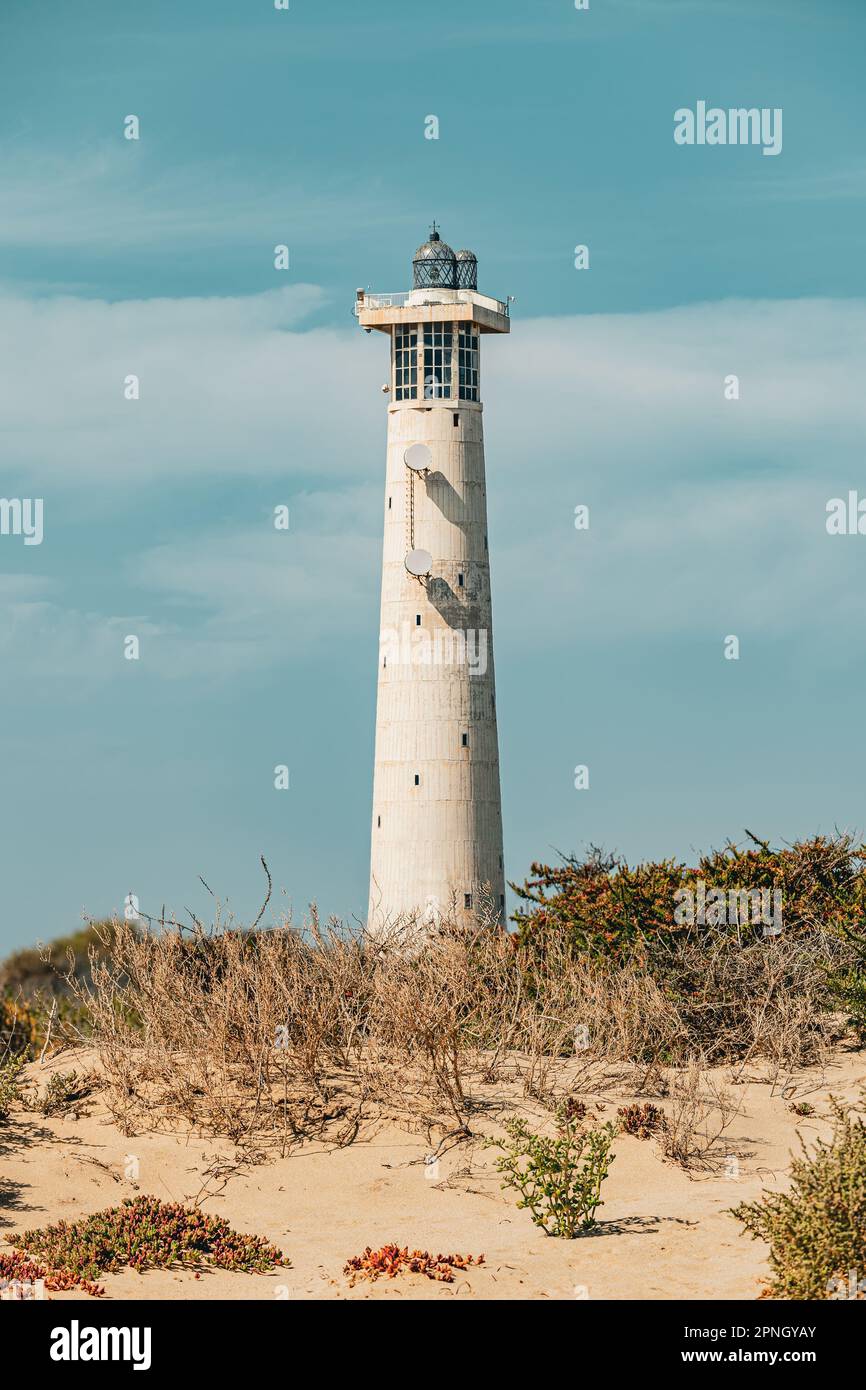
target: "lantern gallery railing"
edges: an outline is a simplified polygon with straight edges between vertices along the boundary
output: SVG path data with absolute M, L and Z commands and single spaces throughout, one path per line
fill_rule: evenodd
M 509 313 L 509 304 L 473 291 L 460 290 L 438 291 L 436 298 L 424 298 L 424 291 L 415 291 L 381 294 L 359 293 L 355 302 L 354 313 L 357 318 L 362 309 L 401 308 L 411 304 L 421 306 L 432 304 L 455 303 L 470 303 L 477 304 L 508 317 Z M 449 298 L 440 297 L 447 292 Z

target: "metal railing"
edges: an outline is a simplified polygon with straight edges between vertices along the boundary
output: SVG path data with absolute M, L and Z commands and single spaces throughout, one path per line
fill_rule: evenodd
M 416 290 L 409 292 L 400 292 L 389 294 L 375 294 L 365 293 L 363 299 L 356 298 L 354 310 L 356 318 L 362 309 L 400 308 L 408 306 L 410 302 L 419 307 L 438 305 L 474 303 L 509 317 L 509 303 L 481 294 L 476 291 L 460 290 L 452 291 L 456 298 L 444 300 L 439 298 L 422 299 L 423 291 Z

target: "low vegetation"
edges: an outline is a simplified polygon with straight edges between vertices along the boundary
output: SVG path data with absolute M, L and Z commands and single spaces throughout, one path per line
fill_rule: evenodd
M 27 1231 L 11 1239 L 16 1248 L 9 1254 L 0 1254 L 0 1277 L 46 1281 L 46 1289 L 80 1287 L 93 1294 L 102 1293 L 99 1276 L 128 1267 L 142 1273 L 148 1269 L 181 1267 L 194 1270 L 209 1267 L 235 1271 L 264 1273 L 287 1263 L 280 1250 L 259 1236 L 238 1234 L 225 1220 L 179 1204 L 167 1204 L 152 1196 L 140 1196 L 72 1223 L 62 1222 L 40 1229 Z
M 618 1118 L 622 1132 L 644 1140 L 648 1139 L 666 1127 L 665 1113 L 651 1102 L 644 1103 L 634 1103 L 618 1110 Z
M 602 1204 L 601 1189 L 613 1159 L 610 1150 L 617 1129 L 613 1123 L 585 1130 L 579 1123 L 566 1121 L 554 1137 L 532 1133 L 522 1118 L 514 1117 L 504 1122 L 507 1138 L 495 1141 L 504 1151 L 495 1165 L 504 1178 L 503 1187 L 514 1189 L 520 1194 L 517 1206 L 530 1212 L 533 1222 L 549 1235 L 571 1239 L 592 1229 L 596 1224 L 596 1211 Z
M 0 1056 L 15 1054 L 29 1060 L 76 1040 L 89 1032 L 89 1017 L 76 1000 L 76 992 L 89 983 L 92 960 L 98 959 L 103 949 L 105 923 L 91 922 L 77 932 L 58 938 L 47 945 L 17 951 L 0 963 Z
M 0 1126 L 8 1121 L 12 1107 L 22 1099 L 22 1080 L 23 1060 L 16 1056 L 8 1056 L 0 1062 Z
M 789 1191 L 764 1195 L 758 1202 L 738 1206 L 734 1212 L 751 1236 L 767 1241 L 772 1277 L 767 1293 L 776 1298 L 799 1300 L 857 1297 L 866 1296 L 866 1126 L 860 1113 L 837 1102 L 834 1107 L 834 1129 L 831 1139 L 816 1141 L 811 1152 L 801 1138 L 801 1155 L 792 1161 Z
M 75 932 L 54 939 L 47 946 L 27 948 L 15 952 L 0 963 L 0 996 L 18 997 L 24 1000 L 33 1000 L 47 995 L 68 996 L 71 991 L 70 976 L 81 980 L 89 975 L 92 954 L 100 954 L 102 947 L 100 929 L 103 924 L 95 920 Z
M 70 976 L 70 986 L 107 1080 L 106 1098 L 122 1131 L 173 1127 L 281 1149 L 326 1129 L 339 1142 L 349 1142 L 371 1109 L 414 1122 L 443 1118 L 468 1133 L 484 1086 L 504 1077 L 522 1083 L 525 1094 L 554 1108 L 566 1095 L 589 1091 L 603 1075 L 653 1095 L 663 1070 L 764 1060 L 778 1071 L 823 1062 L 848 1027 L 851 995 L 841 996 L 837 982 L 860 969 L 855 925 L 862 900 L 863 861 L 860 848 L 841 837 L 808 841 L 784 850 L 731 848 L 700 860 L 699 870 L 730 888 L 736 880 L 766 887 L 777 873 L 791 896 L 784 899 L 783 931 L 766 935 L 755 922 L 675 924 L 672 894 L 697 873 L 664 863 L 631 870 L 596 853 L 524 884 L 517 933 L 505 934 L 481 915 L 472 931 L 444 929 L 404 947 L 410 923 L 383 940 L 311 917 L 300 930 L 291 920 L 269 930 L 173 925 L 144 931 L 124 920 L 101 925 L 87 976 Z
M 428 1251 L 413 1250 L 390 1243 L 374 1251 L 368 1246 L 361 1256 L 351 1258 L 344 1267 L 344 1272 L 349 1278 L 350 1286 L 361 1280 L 375 1281 L 383 1277 L 392 1279 L 403 1273 L 417 1273 L 437 1282 L 453 1283 L 455 1271 L 467 1270 L 472 1265 L 483 1265 L 484 1255 L 477 1256 L 453 1254 L 432 1256 Z
M 80 1114 L 84 1103 L 93 1093 L 97 1080 L 92 1073 L 82 1074 L 73 1069 L 68 1072 L 53 1072 L 38 1100 L 38 1108 L 41 1114 L 46 1117 Z
M 707 927 L 725 926 L 741 942 L 761 935 L 763 924 L 749 920 L 741 893 L 761 890 L 780 893 L 786 934 L 809 934 L 817 930 L 848 934 L 862 945 L 866 910 L 866 845 L 857 844 L 850 835 L 820 836 L 778 849 L 749 832 L 746 847 L 732 843 L 701 856 L 694 867 L 670 859 L 630 868 L 624 860 L 595 849 L 583 861 L 568 855 L 557 868 L 534 862 L 530 878 L 522 885 L 513 885 L 523 906 L 514 917 L 522 940 L 542 951 L 550 940 L 564 935 L 583 951 L 603 956 L 630 954 L 649 959 L 654 945 L 667 947 L 690 932 L 681 890 L 697 891 L 699 883 L 728 897 L 741 908 L 734 921 L 707 921 Z
M 552 866 L 538 863 L 518 891 L 517 931 L 505 932 L 482 910 L 471 929 L 400 924 L 385 938 L 320 921 L 314 909 L 307 921 L 241 931 L 234 923 L 157 921 L 146 929 L 122 919 L 95 924 L 47 952 L 19 952 L 0 972 L 0 1124 L 21 1099 L 20 1065 L 78 1040 L 98 1053 L 101 1090 L 116 1125 L 127 1135 L 149 1129 L 228 1137 L 244 1152 L 286 1151 L 315 1134 L 349 1144 L 368 1116 L 395 1120 L 414 1129 L 440 1124 L 455 1143 L 477 1132 L 500 1083 L 553 1118 L 553 1134 L 535 1133 L 514 1111 L 501 1125 L 499 1172 L 541 1229 L 568 1238 L 592 1228 L 611 1161 L 614 1131 L 656 1141 L 663 1156 L 687 1170 L 714 1167 L 730 1146 L 725 1133 L 740 1110 L 735 1092 L 718 1077 L 723 1064 L 734 1082 L 758 1062 L 771 1080 L 828 1060 L 842 1039 L 866 1040 L 866 848 L 846 835 L 818 836 L 779 849 L 749 833 L 746 843 L 707 853 L 692 867 L 670 860 L 633 866 L 599 851 Z M 815 1234 L 801 1225 L 786 1252 L 783 1226 L 794 1208 L 771 1205 L 740 1210 L 752 1233 L 767 1238 L 778 1262 L 777 1290 L 807 1287 L 805 1271 L 793 1272 L 793 1250 Z M 49 1117 L 77 1111 L 91 1082 L 74 1072 L 54 1073 L 35 1103 Z M 814 1156 L 828 1184 L 833 1162 L 844 1163 L 848 1193 L 862 1181 L 858 1132 L 847 1119 L 835 1150 Z M 819 1280 L 836 1277 L 853 1253 L 838 1218 L 818 1254 Z M 593 1119 L 594 1102 L 616 1090 L 637 1099 L 620 1109 L 616 1127 Z M 71 1262 L 76 1277 L 95 1278 L 98 1261 Z M 391 1256 L 365 1251 L 364 1277 Z M 402 1265 L 425 1254 L 383 1246 Z M 20 1257 L 50 1265 L 49 1252 L 27 1248 Z M 155 1226 L 163 1232 L 181 1220 L 162 1211 Z M 802 1159 L 795 1182 L 812 1181 Z
M 694 1058 L 687 1066 L 672 1077 L 667 1113 L 660 1132 L 662 1152 L 670 1160 L 686 1170 L 718 1168 L 723 1157 L 724 1145 L 720 1142 L 733 1121 L 740 1112 L 740 1105 L 731 1087 L 726 1085 L 715 1075 L 706 1072 Z

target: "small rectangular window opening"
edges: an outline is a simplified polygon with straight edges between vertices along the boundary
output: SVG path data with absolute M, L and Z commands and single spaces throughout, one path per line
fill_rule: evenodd
M 472 893 L 464 893 L 464 909 L 471 909 L 472 905 Z
M 390 496 L 388 499 L 388 509 L 392 509 L 392 499 Z
M 464 587 L 464 574 L 459 572 L 458 577 L 458 587 Z
M 461 743 L 463 747 L 468 747 L 468 733 L 464 732 L 461 736 Z
M 421 616 L 420 614 L 416 614 L 416 626 L 420 626 L 421 624 Z
M 381 828 L 381 815 L 380 815 L 378 816 L 377 817 L 377 828 Z
M 415 773 L 414 778 L 414 783 L 416 786 L 420 785 L 420 774 Z
M 459 422 L 459 414 L 454 412 L 453 417 L 453 426 L 458 428 Z

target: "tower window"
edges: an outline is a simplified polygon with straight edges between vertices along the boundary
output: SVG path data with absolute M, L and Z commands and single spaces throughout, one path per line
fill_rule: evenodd
M 461 736 L 461 744 L 463 748 L 468 747 L 469 742 L 468 737 L 468 733 L 464 732 Z
M 459 424 L 459 414 L 454 412 L 453 417 L 453 426 L 458 428 Z
M 459 572 L 458 577 L 458 587 L 464 587 L 464 574 Z
M 472 893 L 464 893 L 464 909 L 472 909 Z
M 420 626 L 421 624 L 421 616 L 420 614 L 416 614 L 416 626 Z
M 453 336 L 452 324 L 428 324 L 424 329 L 424 398 L 429 399 L 451 398 L 451 371 Z
M 420 783 L 420 774 L 416 773 L 414 776 L 414 785 L 419 787 Z
M 478 401 L 478 334 L 476 325 L 469 323 L 462 323 L 459 328 L 458 343 L 459 399 Z
M 381 815 L 380 815 L 378 816 L 377 817 L 377 828 L 381 828 Z
M 417 397 L 417 328 L 404 325 L 396 325 L 394 331 L 394 383 L 396 400 L 413 399 Z
M 392 507 L 392 499 L 390 496 L 388 499 L 388 509 L 390 510 Z

